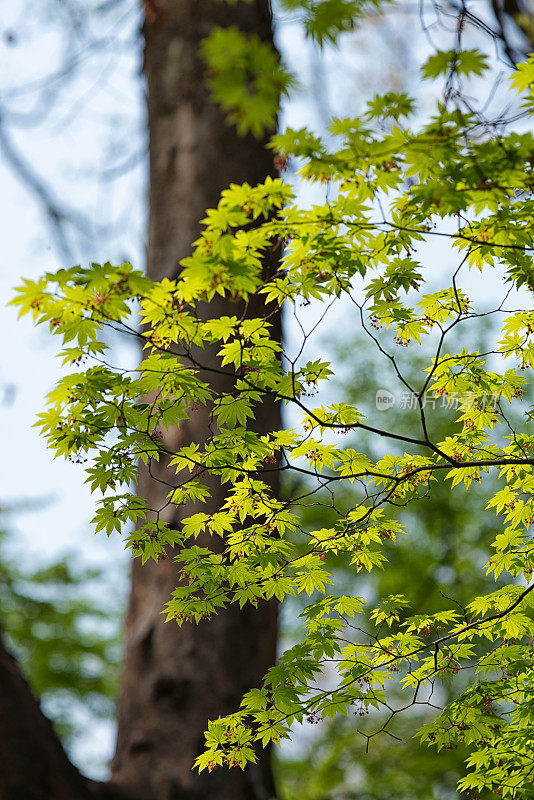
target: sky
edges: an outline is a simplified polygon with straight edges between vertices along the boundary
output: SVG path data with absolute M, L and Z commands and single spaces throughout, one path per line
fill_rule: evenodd
M 107 173 L 145 145 L 143 87 L 139 78 L 140 56 L 136 23 L 123 14 L 104 20 L 76 38 L 48 19 L 43 25 L 38 13 L 26 14 L 37 6 L 29 0 L 18 0 L 7 7 L 0 26 L 0 118 L 2 138 L 0 153 L 1 210 L 0 295 L 4 307 L 23 278 L 35 279 L 46 270 L 110 258 L 143 263 L 145 160 L 121 181 L 109 181 Z M 61 373 L 54 352 L 56 345 L 44 330 L 34 328 L 30 319 L 17 320 L 16 308 L 1 308 L 0 327 L 4 344 L 0 366 L 2 440 L 11 457 L 2 485 L 3 504 L 8 505 L 11 499 L 45 497 L 48 505 L 16 521 L 17 527 L 42 547 L 64 547 L 79 539 L 89 519 L 91 502 L 77 466 L 52 460 L 32 425 L 46 395 Z M 47 218 L 37 190 L 24 179 L 26 171 L 57 208 L 80 224 L 65 224 L 67 247 L 63 247 Z M 23 165 L 23 171 L 13 168 L 12 150 Z M 131 12 L 136 3 L 123 2 L 123 9 Z M 38 84 L 48 87 L 45 92 L 34 89 Z M 78 67 L 70 68 L 77 55 Z
M 17 321 L 17 309 L 4 307 L 23 278 L 35 279 L 48 270 L 79 263 L 111 259 L 144 264 L 146 153 L 144 86 L 140 76 L 141 50 L 139 36 L 140 12 L 137 3 L 123 0 L 119 14 L 113 11 L 99 18 L 57 19 L 57 2 L 17 0 L 4 8 L 0 25 L 0 271 L 0 433 L 4 455 L 0 496 L 0 507 L 15 510 L 1 521 L 15 533 L 13 547 L 34 565 L 44 564 L 68 551 L 76 554 L 78 562 L 105 567 L 126 592 L 128 561 L 119 537 L 96 536 L 91 529 L 94 501 L 84 481 L 83 467 L 53 458 L 33 424 L 61 371 L 55 343 L 43 328 L 34 328 L 29 317 Z M 112 751 L 114 731 L 110 724 L 96 726 L 94 719 L 88 717 L 85 735 L 75 742 L 72 756 L 92 774 L 101 777 L 104 762 Z M 67 247 L 63 245 L 47 218 L 39 192 L 76 223 L 64 225 Z M 135 357 L 116 344 L 115 356 L 124 362 Z M 121 177 L 122 166 L 129 162 L 136 166 Z M 13 161 L 22 163 L 22 169 L 13 169 Z

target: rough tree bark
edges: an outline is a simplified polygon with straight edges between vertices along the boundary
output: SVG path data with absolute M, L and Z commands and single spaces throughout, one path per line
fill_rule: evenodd
M 126 650 L 119 706 L 119 727 L 117 749 L 113 764 L 113 779 L 122 786 L 134 789 L 146 800 L 202 800 L 266 800 L 274 794 L 268 752 L 259 753 L 259 764 L 247 770 L 219 770 L 198 775 L 190 770 L 194 758 L 202 751 L 207 720 L 236 710 L 243 692 L 258 684 L 275 657 L 277 618 L 276 604 L 270 603 L 259 609 L 227 610 L 208 623 L 181 627 L 163 621 L 161 611 L 177 582 L 177 567 L 171 558 L 158 564 L 133 564 L 131 596 L 126 626 Z M 148 248 L 148 276 L 156 280 L 177 277 L 179 260 L 189 253 L 206 208 L 216 205 L 221 191 L 231 182 L 257 183 L 273 172 L 272 158 L 262 142 L 251 137 L 238 138 L 234 130 L 225 124 L 218 109 L 209 101 L 197 44 L 215 25 L 235 24 L 266 39 L 272 38 L 269 8 L 266 0 L 233 6 L 213 0 L 162 0 L 152 7 L 145 26 L 145 71 L 148 87 L 148 121 L 150 137 L 150 214 Z M 138 490 L 152 509 L 165 507 L 167 491 L 165 463 L 142 470 Z M 173 452 L 182 444 L 206 440 L 208 432 L 207 412 L 197 411 L 186 425 L 166 436 L 165 446 Z M 264 403 L 258 414 L 261 431 L 277 429 L 279 419 L 278 404 Z M 239 311 L 237 303 L 219 298 L 202 309 L 205 316 L 233 315 Z M 219 486 L 212 484 L 213 500 L 201 510 L 219 510 L 225 497 Z M 169 510 L 167 520 L 174 526 L 193 509 Z M 215 352 L 201 354 L 207 367 L 217 365 Z M 264 313 L 258 300 L 248 312 L 254 315 Z M 202 375 L 220 390 L 223 379 Z
M 177 582 L 177 568 L 171 558 L 158 564 L 133 565 L 131 595 L 126 624 L 126 649 L 118 712 L 118 735 L 111 782 L 103 784 L 87 780 L 72 766 L 9 653 L 0 645 L 0 800 L 267 800 L 275 795 L 268 751 L 260 751 L 258 764 L 250 769 L 197 774 L 190 769 L 194 758 L 203 748 L 203 735 L 208 719 L 235 710 L 244 691 L 258 684 L 275 657 L 278 606 L 271 602 L 258 609 L 230 610 L 197 627 L 164 624 L 161 612 Z M 147 260 L 149 278 L 177 277 L 180 259 L 188 255 L 206 208 L 216 204 L 221 191 L 231 182 L 259 182 L 273 172 L 272 159 L 261 140 L 237 137 L 208 98 L 198 44 L 214 25 L 234 25 L 272 41 L 270 0 L 229 5 L 218 0 L 145 0 L 145 66 L 150 144 L 150 216 Z M 185 442 L 206 440 L 207 412 L 198 411 L 186 426 L 168 435 L 166 445 L 174 450 Z M 144 469 L 137 489 L 153 509 L 162 505 L 167 489 L 158 482 L 166 467 L 161 464 L 153 479 Z M 275 429 L 280 418 L 277 404 L 264 404 L 259 411 L 258 432 Z M 239 312 L 239 305 L 219 298 L 202 311 L 211 317 Z M 220 486 L 213 485 L 212 511 L 217 510 L 224 498 Z M 247 312 L 255 317 L 267 310 L 255 299 Z M 208 367 L 217 364 L 214 352 L 203 355 Z M 280 319 L 270 316 L 271 323 L 280 330 Z M 181 518 L 176 510 L 171 523 L 178 524 Z

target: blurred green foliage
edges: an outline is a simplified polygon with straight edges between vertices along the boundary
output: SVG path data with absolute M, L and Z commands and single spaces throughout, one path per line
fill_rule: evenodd
M 76 554 L 68 553 L 59 559 L 47 563 L 33 550 L 24 550 L 8 527 L 5 511 L 0 519 L 0 622 L 6 645 L 18 660 L 23 673 L 63 741 L 69 744 L 93 721 L 111 718 L 114 710 L 114 699 L 121 653 L 120 631 L 121 599 L 116 589 L 117 581 L 110 581 L 106 569 L 82 567 Z

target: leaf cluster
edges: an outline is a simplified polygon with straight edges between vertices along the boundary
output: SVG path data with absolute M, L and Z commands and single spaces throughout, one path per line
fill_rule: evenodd
M 62 270 L 20 287 L 15 303 L 63 340 L 62 359 L 85 367 L 64 377 L 52 392 L 37 424 L 56 455 L 84 462 L 91 488 L 102 495 L 94 523 L 108 534 L 136 525 L 124 538 L 134 557 L 158 560 L 172 552 L 179 569 L 178 584 L 165 610 L 171 624 L 199 623 L 226 606 L 303 596 L 302 635 L 284 651 L 262 684 L 246 694 L 236 713 L 210 722 L 198 769 L 245 765 L 255 759 L 256 744 L 280 743 L 295 723 L 355 714 L 373 720 L 386 713 L 377 731 L 362 730 L 367 740 L 386 730 L 401 711 L 430 702 L 434 692 L 463 671 L 479 675 L 420 732 L 423 740 L 442 749 L 466 746 L 470 771 L 462 780 L 463 788 L 498 790 L 505 796 L 526 798 L 531 788 L 532 620 L 534 441 L 529 419 L 512 425 L 508 409 L 521 396 L 534 362 L 532 311 L 521 302 L 532 293 L 532 253 L 534 137 L 488 121 L 445 96 L 427 121 L 415 121 L 410 97 L 390 95 L 374 100 L 363 117 L 334 120 L 329 141 L 304 130 L 287 130 L 272 139 L 277 154 L 297 160 L 303 180 L 336 188 L 319 204 L 302 208 L 283 179 L 229 187 L 204 221 L 203 231 L 177 279 L 151 283 L 128 264 Z M 413 531 L 395 512 L 424 501 L 443 480 L 454 490 L 485 489 L 485 504 L 499 516 L 499 530 L 483 570 L 499 581 L 495 589 L 425 612 L 407 613 L 408 599 L 399 593 L 381 595 L 372 606 L 363 594 L 335 594 L 331 559 L 342 559 L 355 577 L 386 570 L 393 541 Z M 364 332 L 414 399 L 418 425 L 411 433 L 391 428 L 342 397 L 316 404 L 311 398 L 328 384 L 336 367 L 322 358 L 308 361 L 302 352 L 317 326 L 308 331 L 301 320 L 302 345 L 296 353 L 277 339 L 273 323 L 283 306 L 296 317 L 313 301 L 326 312 L 348 304 Z M 139 461 L 152 470 L 160 462 L 169 466 L 166 495 L 159 507 L 149 508 L 132 490 Z M 506 283 L 500 304 L 488 311 L 462 287 L 470 269 L 489 275 L 499 268 Z M 113 364 L 103 336 L 108 327 L 140 339 L 145 353 L 136 369 L 126 371 Z M 454 273 L 437 288 L 430 283 L 436 272 L 418 256 L 422 245 L 437 238 L 455 259 Z M 427 74 L 480 72 L 485 60 L 468 51 L 427 63 Z M 451 334 L 479 328 L 490 313 L 500 325 L 486 350 L 452 345 Z M 256 424 L 266 403 L 283 403 L 297 420 L 292 428 L 260 433 Z M 413 387 L 401 373 L 395 350 L 431 351 L 421 383 Z M 310 486 L 288 499 L 276 496 L 273 477 L 281 471 L 308 479 Z M 300 524 L 303 509 L 320 502 L 326 491 L 330 497 L 328 517 L 309 530 Z M 235 302 L 235 315 L 206 320 L 204 305 L 218 295 Z M 387 445 L 381 449 L 346 445 L 343 434 L 365 434 Z M 172 436 L 190 420 L 202 426 L 206 437 L 194 442 Z M 209 516 L 205 504 L 221 486 L 225 499 L 217 512 Z M 447 430 L 433 414 L 438 400 L 447 401 Z M 169 525 L 168 507 L 180 507 L 180 525 Z M 403 700 L 390 707 L 391 686 Z

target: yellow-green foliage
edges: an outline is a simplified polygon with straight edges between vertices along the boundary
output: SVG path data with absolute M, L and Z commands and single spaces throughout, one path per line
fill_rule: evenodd
M 94 523 L 109 534 L 135 522 L 125 541 L 135 557 L 159 559 L 168 543 L 174 547 L 182 578 L 166 608 L 169 625 L 201 621 L 226 606 L 302 594 L 311 598 L 303 613 L 304 632 L 231 716 L 210 722 L 198 767 L 241 766 L 255 759 L 253 745 L 287 738 L 295 721 L 384 708 L 393 681 L 403 690 L 408 708 L 460 670 L 473 670 L 478 679 L 419 732 L 424 740 L 446 749 L 461 741 L 471 750 L 463 789 L 495 789 L 512 798 L 531 797 L 533 735 L 533 602 L 534 437 L 529 409 L 522 427 L 509 428 L 506 413 L 512 399 L 520 397 L 534 363 L 532 228 L 534 224 L 534 137 L 483 122 L 449 94 L 426 123 L 410 125 L 415 104 L 403 94 L 374 98 L 362 118 L 335 120 L 331 127 L 336 147 L 307 131 L 287 130 L 272 139 L 275 152 L 298 162 L 304 179 L 333 188 L 326 202 L 307 208 L 295 204 L 291 188 L 281 179 L 228 188 L 205 219 L 203 232 L 176 281 L 150 282 L 128 264 L 64 270 L 20 287 L 15 303 L 65 341 L 64 363 L 85 365 L 59 382 L 37 424 L 58 456 L 88 458 L 88 482 L 102 497 Z M 407 615 L 403 596 L 384 597 L 373 611 L 363 597 L 329 595 L 332 577 L 327 556 L 343 557 L 355 574 L 388 568 L 383 543 L 409 531 L 387 515 L 390 508 L 431 497 L 437 474 L 468 488 L 498 474 L 499 489 L 486 497 L 503 522 L 485 570 L 507 581 L 495 591 L 431 615 Z M 349 302 L 380 354 L 395 368 L 395 347 L 433 345 L 424 383 L 415 390 L 420 432 L 412 437 L 371 422 L 344 398 L 315 407 L 310 397 L 333 375 L 333 366 L 324 360 L 292 361 L 271 334 L 270 318 L 244 319 L 241 314 L 205 321 L 196 308 L 217 295 L 243 301 L 257 294 L 296 313 L 302 304 Z M 139 461 L 147 463 L 166 455 L 164 431 L 188 418 L 204 407 L 212 431 L 205 444 L 193 443 L 171 453 L 168 503 L 186 504 L 188 514 L 179 530 L 172 529 L 130 490 Z M 461 288 L 465 273 L 474 268 L 490 278 L 496 264 L 505 270 L 507 283 L 495 319 L 501 326 L 488 352 L 448 350 L 448 333 L 476 326 L 487 311 Z M 317 490 L 344 488 L 352 500 L 328 526 L 305 532 L 299 528 L 299 506 L 314 503 L 314 489 L 290 502 L 272 497 L 266 477 L 275 467 L 308 476 Z M 137 370 L 126 372 L 108 362 L 103 334 L 107 327 L 122 329 L 144 341 L 144 357 Z M 427 77 L 481 74 L 486 60 L 475 51 L 435 53 L 422 70 Z M 264 397 L 279 398 L 300 418 L 292 429 L 257 435 L 248 428 Z M 458 258 L 451 281 L 436 290 L 437 269 L 417 257 L 418 246 L 436 239 Z M 405 452 L 372 457 L 331 434 L 361 431 L 403 446 Z M 230 392 L 218 393 L 200 356 L 207 345 L 218 348 L 220 369 L 232 378 Z M 425 395 L 459 401 L 448 409 L 453 432 L 441 438 Z M 214 475 L 226 488 L 226 503 L 213 517 L 202 510 L 211 493 L 203 478 Z M 532 113 L 533 59 L 512 78 L 516 88 L 526 93 L 525 113 Z M 282 253 L 277 275 L 265 282 L 260 265 L 272 250 Z M 349 636 L 364 611 L 372 626 L 360 639 Z M 514 287 L 523 289 L 508 307 L 503 296 Z M 205 532 L 224 542 L 212 551 L 206 544 Z M 327 663 L 328 684 L 320 684 Z

